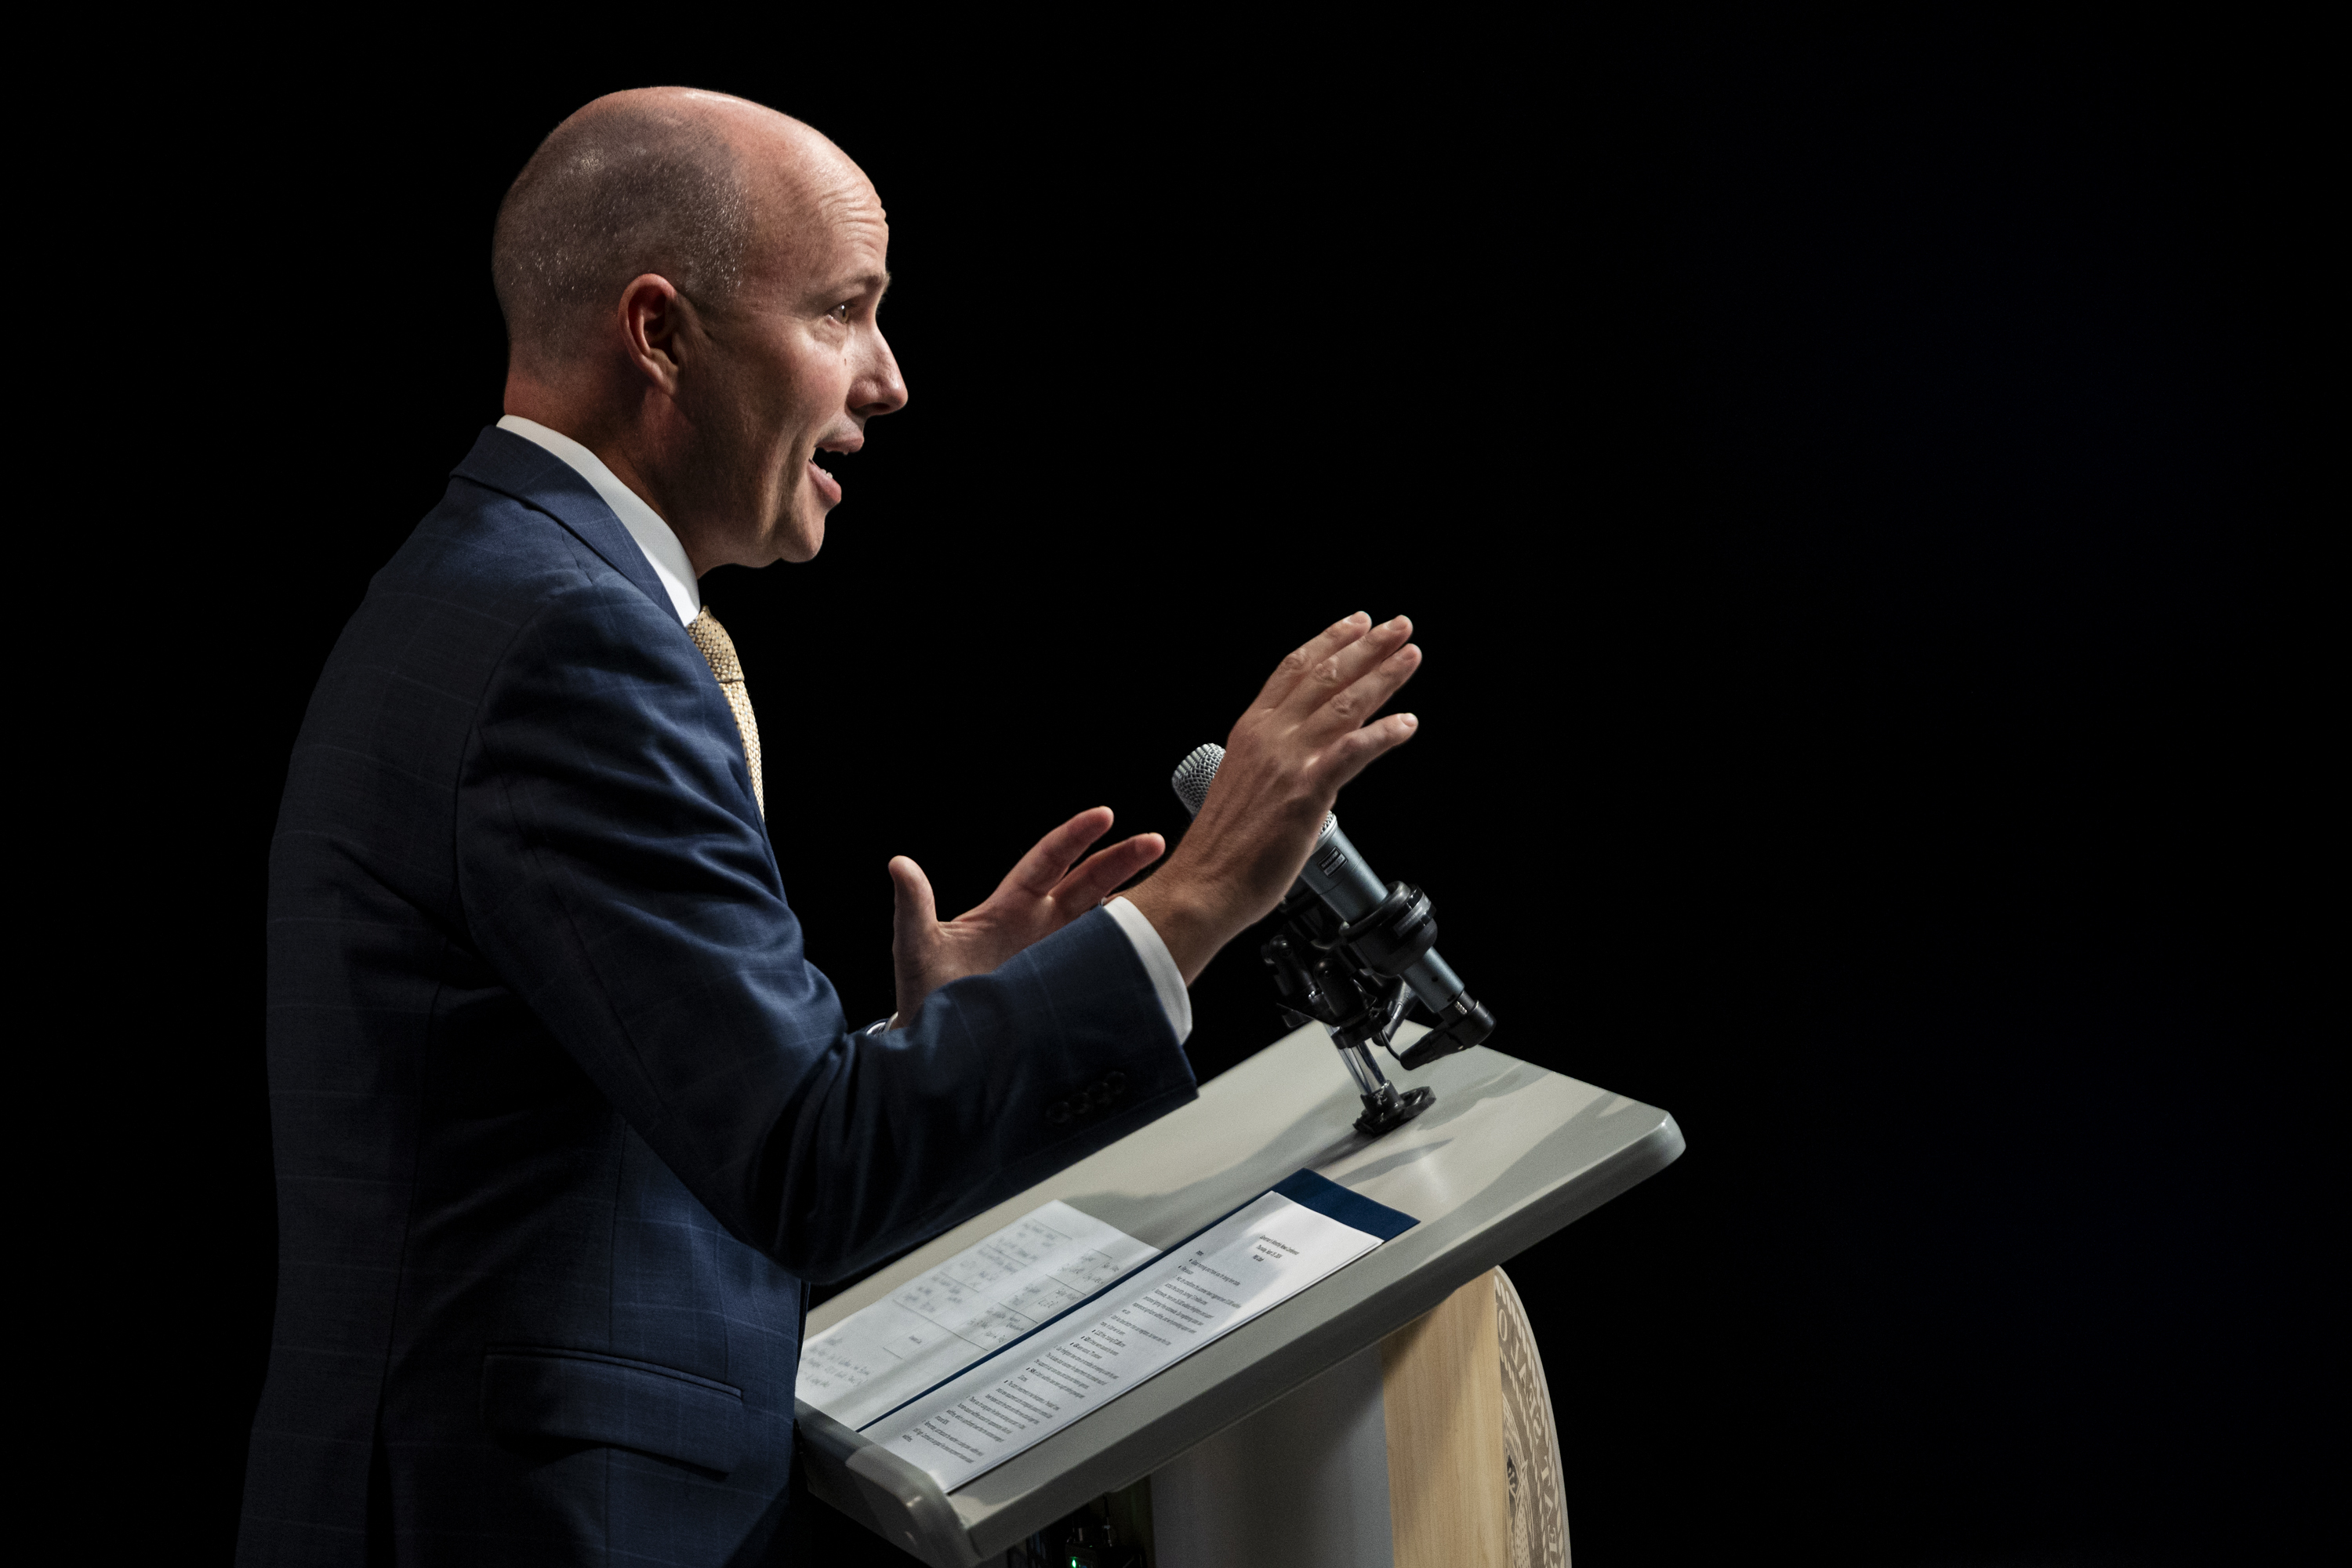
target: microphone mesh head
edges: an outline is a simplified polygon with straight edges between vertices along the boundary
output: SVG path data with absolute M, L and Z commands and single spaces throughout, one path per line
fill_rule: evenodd
M 1171 786 L 1190 815 L 1197 815 L 1221 762 L 1224 749 L 1219 743 L 1208 742 L 1197 747 L 1183 759 L 1171 777 Z
M 1183 759 L 1171 777 L 1171 786 L 1190 815 L 1196 816 L 1203 802 L 1224 753 L 1224 748 L 1216 742 L 1206 742 L 1197 747 Z M 1336 813 L 1328 813 L 1318 840 L 1318 847 L 1336 830 Z

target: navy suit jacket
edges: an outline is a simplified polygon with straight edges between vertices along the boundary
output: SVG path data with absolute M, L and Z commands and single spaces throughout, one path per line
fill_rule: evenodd
M 390 1536 L 401 1563 L 734 1563 L 766 1560 L 784 1504 L 805 1286 L 865 1269 L 1192 1098 L 1194 1081 L 1139 958 L 1109 916 L 1094 911 L 990 973 L 946 985 L 897 1034 L 854 1033 L 827 979 L 807 963 L 727 701 L 640 551 L 583 478 L 530 441 L 491 428 L 455 472 L 446 497 L 373 583 L 322 672 L 293 755 L 270 858 L 268 1052 L 279 1210 L 280 1274 L 269 1372 L 251 1437 L 239 1561 L 245 1564 L 361 1563 Z M 835 761 L 794 735 L 788 689 L 759 686 L 767 776 Z M 822 830 L 779 816 L 774 836 Z

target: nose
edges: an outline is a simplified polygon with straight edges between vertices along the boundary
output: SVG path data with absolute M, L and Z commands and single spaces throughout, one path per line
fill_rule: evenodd
M 887 343 L 877 328 L 873 331 L 871 348 L 850 393 L 850 408 L 863 419 L 896 412 L 904 407 L 909 396 L 898 365 Z

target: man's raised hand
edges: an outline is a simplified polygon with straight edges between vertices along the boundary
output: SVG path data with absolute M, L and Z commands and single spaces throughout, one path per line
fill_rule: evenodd
M 1273 909 L 1299 873 L 1340 788 L 1376 757 L 1408 740 L 1418 726 L 1411 713 L 1371 719 L 1419 667 L 1421 651 L 1410 642 L 1412 624 L 1402 615 L 1376 626 L 1361 612 L 1343 619 L 1283 659 L 1227 739 L 1225 754 L 1192 826 L 1163 869 L 1127 896 L 1151 921 L 1189 984 L 1224 943 Z
M 957 978 L 991 972 L 1020 951 L 1100 905 L 1112 891 L 1161 855 L 1166 842 L 1158 833 L 1135 836 L 1079 861 L 1079 857 L 1111 827 L 1114 814 L 1106 806 L 1080 813 L 1048 834 L 1025 854 L 985 902 L 948 922 L 939 921 L 931 886 L 917 863 L 903 855 L 888 862 L 895 892 L 893 954 L 898 1027 L 907 1025 L 931 992 Z

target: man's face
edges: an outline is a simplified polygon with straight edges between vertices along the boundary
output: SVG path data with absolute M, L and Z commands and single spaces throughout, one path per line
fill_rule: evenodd
M 865 176 L 838 156 L 808 159 L 789 177 L 765 182 L 755 245 L 741 289 L 730 307 L 702 314 L 705 359 L 680 380 L 680 405 L 695 430 L 697 507 L 722 542 L 720 560 L 751 566 L 813 559 L 823 544 L 827 513 L 844 498 L 840 481 L 824 462 L 861 447 L 867 419 L 902 407 L 908 396 L 896 361 L 878 327 L 877 311 L 887 283 L 887 216 Z

